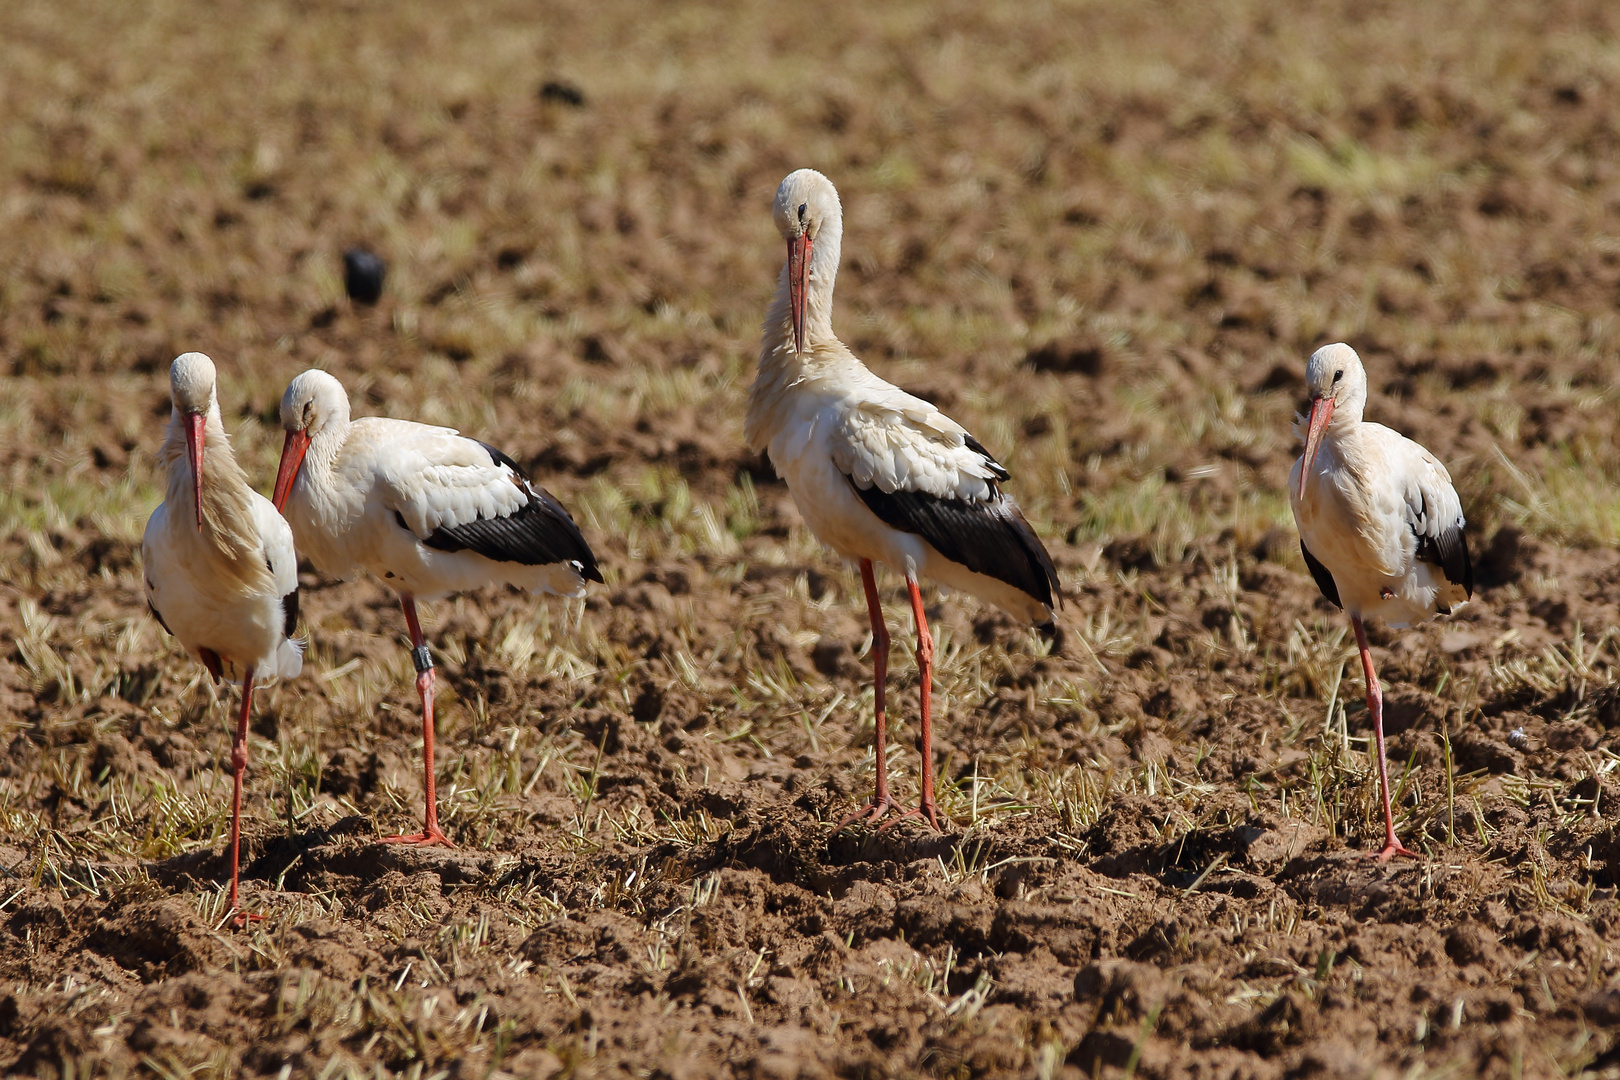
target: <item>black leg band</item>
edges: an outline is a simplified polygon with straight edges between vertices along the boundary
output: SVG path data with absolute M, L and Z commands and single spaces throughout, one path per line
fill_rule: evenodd
M 416 670 L 419 674 L 429 671 L 435 666 L 428 646 L 424 644 L 412 648 L 411 654 Z

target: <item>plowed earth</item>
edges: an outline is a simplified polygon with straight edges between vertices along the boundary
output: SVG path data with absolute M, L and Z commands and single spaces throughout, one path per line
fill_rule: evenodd
M 1620 784 L 1615 410 L 1620 293 L 1620 4 L 1596 2 L 1081 5 L 448 5 L 4 5 L 0 31 L 0 811 L 0 1071 L 26 1075 L 877 1077 L 1620 1075 Z M 175 353 L 210 352 L 240 456 L 265 490 L 280 442 L 274 406 L 290 376 L 317 363 L 346 381 L 357 410 L 451 423 L 501 446 L 574 509 L 609 578 L 580 605 L 488 590 L 427 613 L 441 673 L 440 793 L 453 851 L 378 844 L 420 816 L 419 733 L 400 616 L 384 588 L 305 575 L 306 674 L 261 696 L 254 720 L 245 835 L 246 929 L 221 925 L 231 707 L 144 612 L 137 565 Z M 965 597 L 928 597 L 940 644 L 938 730 L 948 829 L 830 830 L 871 785 L 870 641 L 858 581 L 806 535 L 785 489 L 740 440 L 758 322 L 783 252 L 767 211 L 779 178 L 808 163 L 839 183 L 848 215 L 836 327 L 880 373 L 942 404 L 1003 460 L 1070 593 L 1050 641 Z M 1402 837 L 1424 857 L 1381 867 L 1363 688 L 1345 623 L 1305 574 L 1283 493 L 1305 355 L 1341 338 L 1359 347 L 1373 379 L 1369 415 L 1423 441 L 1451 466 L 1467 510 L 1480 590 L 1455 618 L 1373 637 L 1386 692 Z M 913 798 L 916 679 L 907 609 L 888 578 L 896 784 Z M 338 256 L 360 242 L 389 260 L 388 293 L 375 311 L 343 299 Z

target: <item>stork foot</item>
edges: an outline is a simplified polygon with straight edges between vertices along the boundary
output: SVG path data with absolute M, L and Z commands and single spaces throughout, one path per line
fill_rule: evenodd
M 252 923 L 265 921 L 265 915 L 250 913 L 236 907 L 227 918 L 228 924 L 236 929 L 241 929 Z
M 397 835 L 380 838 L 380 843 L 394 843 L 415 846 L 432 846 L 436 845 L 454 848 L 456 845 L 444 835 L 435 824 L 429 827 L 421 834 Z
M 1402 856 L 1414 858 L 1423 858 L 1420 854 L 1407 848 L 1394 837 L 1390 837 L 1383 848 L 1375 853 L 1369 853 L 1369 857 L 1375 858 L 1378 863 L 1386 863 L 1396 856 Z
M 943 832 L 939 819 L 937 807 L 932 801 L 922 803 L 916 808 L 909 809 L 899 814 L 879 827 L 880 832 L 885 831 L 902 821 L 913 818 L 921 819 L 936 832 Z
M 859 821 L 875 824 L 900 808 L 891 796 L 874 797 L 870 802 L 845 816 L 832 831 L 834 836 L 847 826 Z

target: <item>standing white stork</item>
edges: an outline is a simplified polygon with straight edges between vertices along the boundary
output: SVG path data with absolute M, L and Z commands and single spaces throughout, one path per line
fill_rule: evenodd
M 302 665 L 302 643 L 292 638 L 298 614 L 297 560 L 291 529 L 269 501 L 252 489 L 232 452 L 220 418 L 214 365 L 207 355 L 193 352 L 180 355 L 171 366 L 171 417 L 158 460 L 168 473 L 165 500 L 149 518 L 142 542 L 143 574 L 148 605 L 159 622 L 215 679 L 242 683 L 241 707 L 232 752 L 234 786 L 230 840 L 230 910 L 238 916 L 239 839 L 243 779 L 248 757 L 247 732 L 254 682 L 299 675 Z
M 1290 496 L 1305 561 L 1326 599 L 1350 614 L 1363 668 L 1378 757 L 1386 842 L 1376 857 L 1382 862 L 1396 855 L 1416 855 L 1398 841 L 1394 826 L 1382 723 L 1382 699 L 1362 620 L 1376 615 L 1398 629 L 1440 614 L 1448 614 L 1472 597 L 1473 580 L 1461 506 L 1446 468 L 1424 447 L 1384 426 L 1362 420 L 1367 396 L 1366 374 L 1357 353 L 1344 343 L 1319 348 L 1308 360 L 1306 378 L 1310 401 L 1309 417 L 1295 417 L 1295 430 L 1305 446 L 1290 475 Z
M 351 421 L 348 396 L 337 379 L 321 370 L 308 370 L 292 379 L 281 402 L 281 417 L 286 434 L 273 496 L 276 507 L 285 511 L 302 552 L 326 573 L 347 579 L 367 570 L 397 590 L 410 636 L 423 714 L 425 822 L 422 834 L 385 838 L 392 842 L 450 844 L 438 825 L 434 763 L 433 662 L 418 621 L 416 603 L 502 581 L 538 593 L 584 596 L 585 581 L 603 581 L 592 552 L 567 510 L 499 450 L 447 428 L 373 416 Z
M 870 802 L 844 819 L 839 828 L 856 819 L 880 820 L 896 807 L 886 775 L 885 681 L 889 643 L 872 571 L 876 560 L 905 575 L 916 626 L 920 692 L 921 793 L 919 806 L 900 817 L 919 816 L 938 829 L 931 733 L 932 644 L 917 580 L 922 576 L 975 595 L 1032 624 L 1050 625 L 1059 580 L 1049 555 L 1015 503 L 999 486 L 1010 475 L 972 435 L 929 403 L 873 375 L 835 336 L 831 322 L 833 288 L 839 264 L 842 224 L 840 199 L 832 182 L 814 169 L 799 169 L 785 178 L 775 195 L 774 220 L 787 244 L 787 258 L 766 316 L 756 378 L 750 392 L 744 437 L 753 452 L 766 450 L 811 531 L 843 557 L 859 563 L 872 626 L 875 675 L 875 792 Z

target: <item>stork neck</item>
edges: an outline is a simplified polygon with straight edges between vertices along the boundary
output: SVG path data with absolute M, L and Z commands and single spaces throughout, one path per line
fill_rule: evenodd
M 194 481 L 186 434 L 186 414 L 179 409 L 172 408 L 163 443 L 159 451 L 159 463 L 166 471 L 168 496 L 179 501 L 182 497 L 188 504 L 194 497 Z M 221 472 L 216 472 L 215 459 L 230 459 L 230 466 L 235 464 L 217 407 L 212 404 L 206 416 L 204 426 L 204 491 L 206 495 L 210 487 L 229 480 L 232 469 L 226 465 Z
M 1324 433 L 1317 457 L 1316 472 L 1320 472 L 1341 469 L 1349 476 L 1360 478 L 1367 474 L 1368 454 L 1365 425 L 1360 422 L 1359 417 L 1346 417 L 1343 422 L 1335 415 L 1334 421 Z
M 294 495 L 301 488 L 317 487 L 324 490 L 330 488 L 337 461 L 349 433 L 350 421 L 346 419 L 329 421 L 322 430 L 311 436 L 298 481 L 294 486 Z
M 258 588 L 268 581 L 268 569 L 256 553 L 261 546 L 251 504 L 252 490 L 245 473 L 236 460 L 220 418 L 216 402 L 210 406 L 204 425 L 203 476 L 201 507 L 204 527 L 200 534 L 195 529 L 192 507 L 196 494 L 190 457 L 187 449 L 185 416 L 178 409 L 173 410 L 159 460 L 167 469 L 166 503 L 185 510 L 178 517 L 182 534 L 201 535 L 226 571 L 249 587 Z
M 835 344 L 837 340 L 832 328 L 831 315 L 835 280 L 839 267 L 841 251 L 841 222 L 835 218 L 824 223 L 812 243 L 805 301 L 805 356 L 813 355 L 819 345 Z M 778 277 L 778 286 L 768 309 L 760 357 L 760 367 L 773 366 L 799 367 L 801 360 L 794 347 L 788 267 L 785 260 Z
M 1363 433 L 1364 396 L 1350 395 L 1344 402 L 1335 406 L 1329 421 L 1322 433 L 1322 446 L 1353 447 L 1360 445 Z M 1296 413 L 1294 431 L 1302 446 L 1306 442 L 1307 431 L 1306 416 Z
M 1348 449 L 1352 452 L 1361 446 L 1363 433 L 1362 410 L 1359 403 L 1351 402 L 1335 411 L 1331 421 L 1323 433 L 1323 441 L 1336 447 Z

